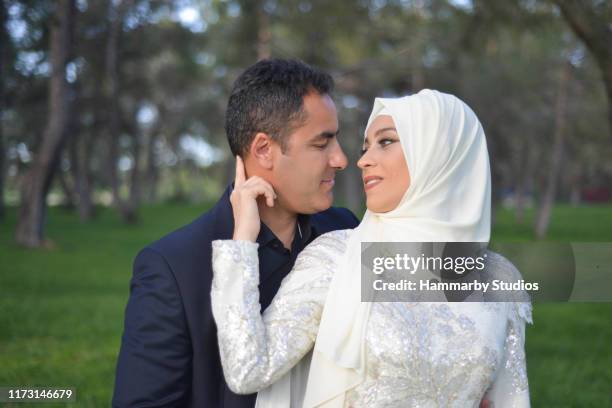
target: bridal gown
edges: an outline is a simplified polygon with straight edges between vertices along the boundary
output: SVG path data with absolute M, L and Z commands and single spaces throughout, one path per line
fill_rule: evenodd
M 398 302 L 373 302 L 366 332 L 366 380 L 346 393 L 345 402 L 346 407 L 477 407 L 485 394 L 494 407 L 529 407 L 529 396 L 524 347 L 525 322 L 531 323 L 531 304 L 527 302 L 404 303 Z M 309 358 L 315 341 L 327 291 L 352 230 L 341 230 L 320 236 L 301 252 L 292 271 L 284 280 L 271 305 L 261 315 L 259 300 L 258 244 L 246 241 L 219 240 L 213 242 L 213 264 L 214 276 L 211 296 L 213 312 L 218 328 L 219 348 L 226 381 L 232 390 L 239 393 L 252 393 L 263 389 L 281 378 L 304 357 Z M 520 275 L 514 266 L 500 255 L 488 251 L 487 275 L 491 278 L 510 280 L 520 279 Z

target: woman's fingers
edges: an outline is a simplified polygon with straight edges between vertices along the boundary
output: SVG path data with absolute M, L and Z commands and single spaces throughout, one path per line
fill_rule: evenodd
M 260 218 L 257 201 L 258 197 L 263 195 L 268 206 L 273 208 L 276 195 L 272 185 L 260 177 L 254 176 L 245 181 L 244 167 L 241 160 L 237 159 L 235 187 L 230 196 L 230 201 L 232 205 L 234 217 L 234 239 L 255 241 L 260 229 Z
M 240 156 L 236 156 L 236 167 L 235 176 L 234 189 L 241 187 L 244 183 L 246 179 L 244 164 L 241 157 Z
M 270 207 L 274 207 L 274 200 L 276 199 L 276 195 L 272 186 L 272 185 L 260 177 L 254 176 L 247 180 L 247 182 L 243 185 L 243 189 L 248 190 L 250 197 L 256 199 L 259 195 L 264 195 L 266 200 L 266 204 Z
M 254 195 L 253 198 L 257 198 L 257 196 L 263 194 L 266 198 L 266 203 L 271 208 L 274 204 L 274 199 L 276 199 L 276 195 L 271 185 L 260 177 L 256 176 L 246 179 L 246 174 L 243 161 L 240 156 L 236 156 L 236 170 L 235 175 L 234 190 L 239 190 L 248 183 L 252 186 L 262 186 L 256 191 L 257 195 Z

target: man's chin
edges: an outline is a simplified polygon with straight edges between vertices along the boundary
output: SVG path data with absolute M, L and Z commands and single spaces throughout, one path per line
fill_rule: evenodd
M 326 210 L 330 208 L 333 204 L 333 193 L 329 192 L 326 196 L 321 199 L 317 201 L 317 203 L 315 212 L 321 212 Z
M 324 211 L 328 209 L 332 206 L 333 202 L 333 193 L 329 192 L 329 193 L 320 194 L 313 198 L 308 201 L 301 202 L 308 205 L 300 205 L 295 212 L 308 215 L 318 213 Z

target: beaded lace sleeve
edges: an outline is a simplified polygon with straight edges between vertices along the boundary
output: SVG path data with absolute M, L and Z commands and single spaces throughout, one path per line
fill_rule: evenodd
M 213 241 L 213 281 L 211 293 L 212 310 L 217 326 L 220 355 L 226 381 L 232 391 L 242 394 L 254 393 L 274 383 L 299 362 L 302 357 L 312 349 L 318 330 L 321 315 L 331 278 L 338 261 L 344 252 L 349 229 L 321 235 L 300 253 L 292 270 L 283 281 L 279 290 L 269 307 L 261 315 L 259 297 L 258 244 L 246 241 L 221 240 Z
M 526 292 L 516 292 L 516 302 L 508 302 L 508 320 L 507 333 L 504 345 L 504 355 L 494 383 L 488 393 L 489 398 L 496 408 L 502 407 L 521 408 L 530 407 L 530 403 L 525 350 L 525 333 L 526 323 L 532 323 L 532 307 Z M 514 265 L 499 254 L 491 253 L 489 260 L 497 278 L 510 282 L 521 279 L 521 275 Z

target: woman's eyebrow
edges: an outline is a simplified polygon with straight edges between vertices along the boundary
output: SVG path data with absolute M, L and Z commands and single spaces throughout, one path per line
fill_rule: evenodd
M 395 127 L 385 127 L 387 128 L 382 128 L 376 131 L 372 138 L 374 138 L 378 137 L 381 134 L 387 131 L 393 131 L 397 133 L 397 131 Z M 363 145 L 365 146 L 369 145 L 369 142 L 368 137 L 365 137 Z
M 378 135 L 387 131 L 393 131 L 397 132 L 396 128 L 394 127 L 388 127 L 380 129 L 375 132 L 374 136 L 378 136 Z

